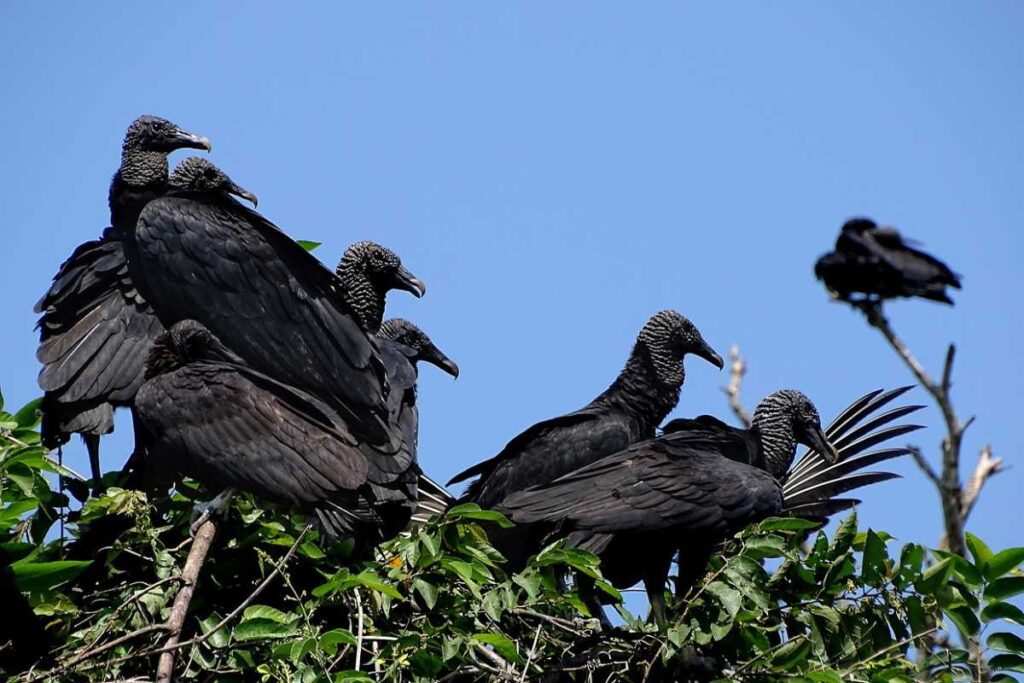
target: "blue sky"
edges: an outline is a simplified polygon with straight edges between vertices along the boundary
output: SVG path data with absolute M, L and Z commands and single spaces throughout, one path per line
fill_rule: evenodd
M 829 302 L 811 268 L 849 215 L 867 215 L 903 229 L 965 274 L 965 288 L 952 309 L 924 302 L 900 302 L 888 308 L 894 325 L 934 374 L 950 340 L 959 346 L 954 398 L 962 416 L 978 415 L 965 446 L 967 468 L 986 442 L 1011 465 L 1024 444 L 1018 425 L 1024 356 L 1019 349 L 1024 155 L 1022 87 L 1024 4 L 928 2 L 827 4 L 810 2 L 597 4 L 487 3 L 409 4 L 390 10 L 337 3 L 195 3 L 142 5 L 8 2 L 0 6 L 0 72 L 6 95 L 0 118 L 3 132 L 0 286 L 4 299 L 0 383 L 10 405 L 37 395 L 33 304 L 74 245 L 96 236 L 107 223 L 106 192 L 125 127 L 140 112 L 162 115 L 215 141 L 211 159 L 261 199 L 260 210 L 295 237 L 324 241 L 318 256 L 332 264 L 350 242 L 370 238 L 394 248 L 431 289 L 423 301 L 395 292 L 388 312 L 415 320 L 463 367 L 457 382 L 427 367 L 421 379 L 421 460 L 441 480 L 496 451 L 531 422 L 577 408 L 605 388 L 620 368 L 641 325 L 655 311 L 672 306 L 691 318 L 721 353 L 737 342 L 750 364 L 744 399 L 750 404 L 774 389 L 796 387 L 812 397 L 826 420 L 864 391 L 906 383 L 910 376 L 881 338 L 848 309 Z M 941 531 L 936 494 L 911 463 L 896 466 L 907 478 L 865 492 L 861 520 L 905 540 L 935 543 Z M 1020 530 L 1005 515 L 1018 508 L 1021 471 L 1016 467 L 992 480 L 969 526 L 996 547 L 1020 543 Z M 698 360 L 690 362 L 678 415 L 729 414 L 721 391 L 727 375 Z M 930 406 L 917 439 L 937 462 L 942 419 Z M 108 467 L 123 460 L 130 446 L 127 420 L 104 447 Z M 69 463 L 85 472 L 84 448 L 68 448 Z

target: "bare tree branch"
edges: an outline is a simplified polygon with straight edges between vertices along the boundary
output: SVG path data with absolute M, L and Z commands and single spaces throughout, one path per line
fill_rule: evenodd
M 194 591 L 196 582 L 217 532 L 217 525 L 212 517 L 202 524 L 196 533 L 181 576 L 182 584 L 173 604 L 170 615 L 165 626 L 170 635 L 165 645 L 166 648 L 173 648 L 178 644 L 185 619 Z M 160 655 L 155 679 L 157 683 L 169 683 L 172 679 L 176 649 L 169 649 Z
M 962 516 L 965 523 L 971 513 L 984 485 L 991 476 L 1004 470 L 1002 458 L 992 456 L 993 451 L 991 445 L 987 445 L 981 452 L 973 474 L 967 484 L 963 497 L 963 509 Z
M 728 385 L 721 390 L 727 395 L 730 407 L 745 428 L 751 428 L 752 420 L 750 413 L 742 404 L 740 398 L 743 379 L 746 373 L 746 364 L 740 354 L 738 346 L 734 344 L 730 349 L 729 355 L 730 363 L 730 377 Z

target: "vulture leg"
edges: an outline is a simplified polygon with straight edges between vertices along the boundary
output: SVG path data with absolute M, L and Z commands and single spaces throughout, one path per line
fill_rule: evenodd
M 593 578 L 577 571 L 575 581 L 580 599 L 588 609 L 593 617 L 598 619 L 603 632 L 609 632 L 614 630 L 614 626 L 609 619 L 600 600 Z
M 646 570 L 643 579 L 644 586 L 647 593 L 650 605 L 649 618 L 652 618 L 660 630 L 665 631 L 668 626 L 664 594 L 668 575 L 670 570 L 672 555 L 675 553 L 671 550 L 661 558 L 654 558 Z
M 686 597 L 690 590 L 706 573 L 708 563 L 715 547 L 709 544 L 693 544 L 689 548 L 679 548 L 678 563 L 679 570 L 675 585 L 675 600 L 680 601 Z
M 235 493 L 234 488 L 227 488 L 210 501 L 205 503 L 197 503 L 194 509 L 194 518 L 190 526 L 190 532 L 194 535 L 198 530 L 201 525 L 215 515 L 221 515 L 225 514 Z
M 100 437 L 96 434 L 82 434 L 88 453 L 92 479 L 92 492 L 94 496 L 100 496 L 104 491 L 104 487 L 102 481 L 102 474 L 100 469 L 99 452 L 99 447 Z

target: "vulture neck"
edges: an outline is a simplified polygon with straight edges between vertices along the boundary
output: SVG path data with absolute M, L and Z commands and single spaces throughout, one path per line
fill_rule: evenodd
M 625 367 L 610 387 L 593 402 L 594 406 L 607 406 L 622 412 L 633 418 L 637 425 L 639 439 L 653 436 L 656 428 L 677 404 L 685 376 L 682 362 L 666 349 L 658 347 L 651 347 L 638 340 Z
M 142 210 L 149 201 L 162 195 L 167 190 L 168 176 L 167 157 L 165 153 L 132 149 L 125 149 L 122 153 L 121 166 L 113 177 L 109 191 L 108 198 L 112 225 L 122 230 L 132 230 Z
M 342 284 L 343 298 L 352 311 L 362 329 L 369 334 L 377 334 L 382 324 L 386 293 L 375 287 L 364 271 L 360 270 L 360 264 L 343 260 L 338 266 L 337 274 Z
M 781 406 L 767 399 L 757 406 L 753 418 L 753 430 L 757 433 L 761 447 L 761 462 L 756 464 L 781 482 L 788 471 L 795 454 L 797 443 L 792 422 Z

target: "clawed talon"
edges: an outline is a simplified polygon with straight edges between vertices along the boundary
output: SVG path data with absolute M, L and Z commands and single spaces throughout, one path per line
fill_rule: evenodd
M 194 536 L 198 531 L 201 526 L 215 515 L 222 515 L 226 513 L 229 507 L 235 492 L 234 489 L 229 488 L 224 490 L 210 501 L 197 503 L 193 509 L 193 516 L 190 526 L 190 535 Z

